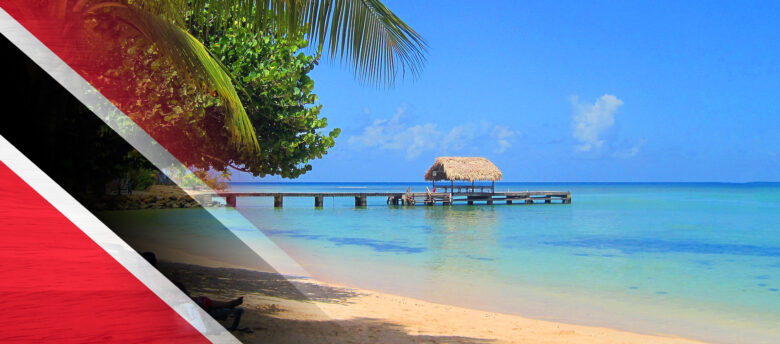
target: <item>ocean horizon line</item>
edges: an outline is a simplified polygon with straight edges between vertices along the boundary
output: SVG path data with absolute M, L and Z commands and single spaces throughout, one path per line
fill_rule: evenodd
M 780 185 L 780 181 L 760 181 L 738 182 L 706 181 L 640 181 L 634 182 L 612 181 L 582 182 L 560 181 L 561 182 L 545 181 L 498 181 L 497 184 L 503 184 L 507 183 L 514 184 L 549 184 L 553 185 L 568 184 L 591 185 L 647 185 L 662 184 L 666 185 L 673 184 L 680 184 L 691 185 L 695 184 L 704 185 Z M 294 181 L 229 181 L 228 184 L 430 184 L 430 181 Z

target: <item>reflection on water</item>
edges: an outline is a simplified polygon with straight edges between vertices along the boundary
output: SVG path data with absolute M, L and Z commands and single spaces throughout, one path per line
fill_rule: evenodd
M 427 245 L 430 249 L 431 253 L 427 261 L 428 267 L 437 274 L 445 277 L 466 274 L 479 278 L 495 274 L 493 266 L 489 261 L 494 261 L 499 238 L 497 222 L 499 220 L 492 205 L 482 207 L 425 207 L 425 222 L 430 229 Z

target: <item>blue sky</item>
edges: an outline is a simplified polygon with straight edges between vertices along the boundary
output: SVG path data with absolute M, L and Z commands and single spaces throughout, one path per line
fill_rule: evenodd
M 438 155 L 486 156 L 500 166 L 507 181 L 587 182 L 684 181 L 780 181 L 780 23 L 780 4 L 769 2 L 632 2 L 521 2 L 433 1 L 393 1 L 384 3 L 426 38 L 430 47 L 427 64 L 419 80 L 406 80 L 389 90 L 357 84 L 349 68 L 324 61 L 312 73 L 329 126 L 343 128 L 335 147 L 299 181 L 423 181 L 423 173 Z M 243 175 L 233 179 L 247 181 Z

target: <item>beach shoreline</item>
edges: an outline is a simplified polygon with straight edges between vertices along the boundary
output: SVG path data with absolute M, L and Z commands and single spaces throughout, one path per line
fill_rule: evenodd
M 776 328 L 775 281 L 772 244 L 730 243 L 720 240 L 690 241 L 708 234 L 706 227 L 699 231 L 665 230 L 654 239 L 659 224 L 655 220 L 645 223 L 636 220 L 628 241 L 620 223 L 605 224 L 598 221 L 604 209 L 591 201 L 578 204 L 579 215 L 569 213 L 566 207 L 537 207 L 532 211 L 511 211 L 507 208 L 427 207 L 399 210 L 384 206 L 354 210 L 351 204 L 312 211 L 309 202 L 292 203 L 283 211 L 250 203 L 243 209 L 158 209 L 103 212 L 100 217 L 138 252 L 151 251 L 163 260 L 220 268 L 275 271 L 248 246 L 270 239 L 306 270 L 306 276 L 328 285 L 402 296 L 415 300 L 525 318 L 650 335 L 663 334 L 715 343 L 774 343 L 780 334 Z M 238 226 L 229 219 L 239 219 L 244 214 L 259 230 Z M 228 221 L 227 228 L 212 219 L 212 211 Z M 583 198 L 603 197 L 603 190 L 593 194 L 580 190 Z M 712 251 L 717 245 L 729 245 L 733 253 Z M 597 233 L 602 239 L 591 244 L 586 233 Z M 767 233 L 757 226 L 750 235 Z M 622 212 L 631 213 L 637 208 L 629 205 Z M 694 217 L 683 222 L 698 222 L 702 218 Z M 677 220 L 662 225 L 675 228 Z M 570 227 L 575 219 L 582 227 Z
M 217 299 L 244 296 L 245 313 L 241 327 L 249 327 L 254 333 L 236 332 L 236 337 L 245 342 L 263 342 L 267 341 L 287 343 L 313 342 L 328 343 L 360 343 L 367 342 L 392 343 L 699 343 L 703 342 L 662 334 L 642 334 L 603 327 L 576 325 L 435 303 L 413 298 L 307 279 L 285 278 L 277 274 L 233 268 L 207 267 L 195 265 L 163 262 L 160 269 L 163 273 L 186 286 L 193 295 L 204 295 Z

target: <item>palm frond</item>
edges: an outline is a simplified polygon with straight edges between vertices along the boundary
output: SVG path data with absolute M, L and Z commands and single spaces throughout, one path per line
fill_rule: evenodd
M 236 18 L 246 18 L 253 20 L 258 31 L 270 27 L 274 35 L 303 36 L 320 52 L 327 48 L 330 59 L 353 65 L 356 78 L 365 83 L 390 86 L 395 85 L 396 75 L 418 77 L 426 60 L 427 44 L 420 35 L 378 0 L 253 0 L 235 1 L 213 0 L 173 0 L 174 6 L 166 5 L 164 0 L 137 0 L 140 6 L 173 22 L 183 23 L 183 7 L 192 12 L 208 9 L 227 26 Z
M 260 147 L 252 124 L 244 108 L 228 73 L 225 68 L 208 50 L 203 44 L 190 34 L 178 26 L 143 8 L 129 6 L 119 3 L 101 3 L 89 9 L 87 12 L 111 6 L 122 12 L 122 20 L 133 27 L 154 42 L 160 42 L 159 46 L 165 55 L 171 57 L 173 62 L 186 71 L 190 75 L 200 79 L 215 91 L 224 104 L 225 110 L 225 127 L 230 133 L 231 140 L 237 149 L 249 149 L 257 152 Z
M 427 44 L 422 37 L 378 0 L 309 0 L 298 24 L 306 28 L 308 38 L 317 43 L 320 50 L 327 44 L 330 58 L 353 64 L 355 75 L 361 82 L 376 83 L 384 82 L 388 86 L 392 86 L 399 71 L 403 78 L 408 72 L 414 77 L 418 77 L 426 60 Z
M 115 6 L 124 8 L 128 15 L 126 19 L 145 35 L 155 41 L 175 63 L 185 68 L 192 75 L 199 76 L 210 86 L 214 88 L 225 104 L 226 112 L 225 124 L 231 135 L 232 142 L 240 149 L 259 150 L 256 134 L 227 71 L 197 39 L 184 30 L 186 17 L 194 12 L 207 10 L 213 13 L 225 26 L 229 26 L 235 18 L 246 18 L 253 21 L 260 34 L 265 34 L 264 30 L 270 28 L 275 35 L 293 37 L 305 37 L 318 53 L 327 48 L 329 58 L 353 65 L 356 78 L 361 82 L 377 85 L 394 86 L 397 75 L 418 77 L 426 61 L 427 45 L 422 37 L 378 0 L 239 0 L 235 1 L 215 0 L 94 0 L 102 6 Z M 77 0 L 77 7 L 93 2 L 89 0 Z

